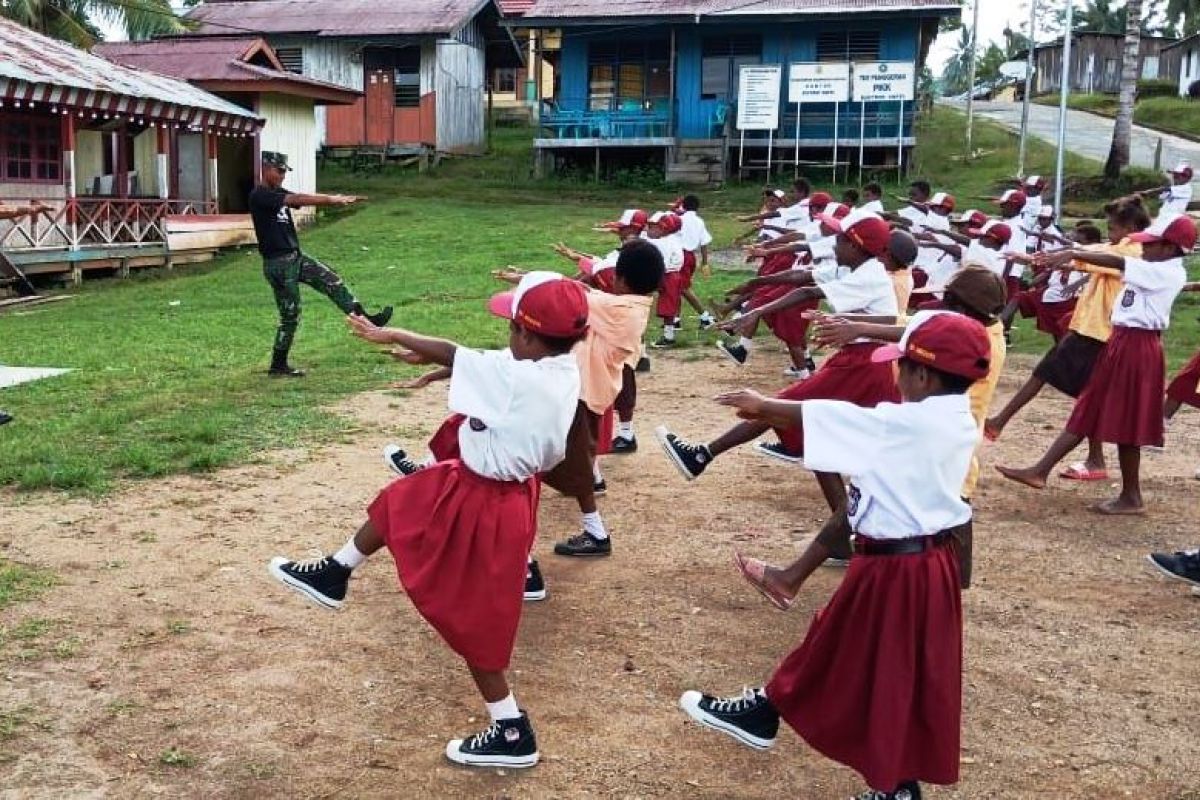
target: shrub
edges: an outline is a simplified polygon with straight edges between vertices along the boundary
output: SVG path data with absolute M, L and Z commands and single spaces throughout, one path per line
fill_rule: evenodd
M 1134 122 L 1169 132 L 1181 133 L 1186 136 L 1200 137 L 1200 102 L 1185 98 L 1173 97 L 1157 97 L 1138 103 L 1134 113 Z
M 1192 99 L 1200 99 L 1200 80 L 1196 80 L 1190 84 L 1187 90 L 1187 96 Z
M 1174 97 L 1178 95 L 1178 87 L 1176 82 L 1168 79 L 1151 79 L 1138 81 L 1136 91 L 1138 100 L 1143 100 L 1156 97 Z

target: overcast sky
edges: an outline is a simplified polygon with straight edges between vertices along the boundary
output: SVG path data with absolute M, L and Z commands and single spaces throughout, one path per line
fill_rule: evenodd
M 1024 0 L 978 0 L 980 4 L 979 22 L 980 30 L 979 40 L 981 52 L 989 42 L 1002 43 L 1004 28 L 1009 27 L 1018 31 L 1028 23 L 1029 4 Z M 945 64 L 953 54 L 962 32 L 956 30 L 943 33 L 937 38 L 931 48 L 928 65 L 935 75 L 940 75 Z M 973 10 L 969 2 L 963 9 L 963 22 L 968 25 L 971 23 Z M 1043 32 L 1036 37 L 1039 41 L 1048 38 Z M 1058 4 L 1060 0 L 1050 0 Z

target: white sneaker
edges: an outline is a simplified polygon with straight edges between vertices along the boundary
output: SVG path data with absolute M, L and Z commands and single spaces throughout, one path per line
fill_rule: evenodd
M 797 381 L 801 381 L 809 379 L 812 376 L 810 370 L 806 369 L 799 369 L 793 366 L 791 366 L 783 371 L 784 376 Z

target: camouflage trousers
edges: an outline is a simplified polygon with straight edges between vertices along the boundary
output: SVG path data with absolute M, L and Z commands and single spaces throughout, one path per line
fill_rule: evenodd
M 343 313 L 348 314 L 356 308 L 357 301 L 340 277 L 328 266 L 298 251 L 294 254 L 278 258 L 264 259 L 264 276 L 272 288 L 280 319 L 274 345 L 276 357 L 286 359 L 298 328 L 301 310 L 300 284 L 305 284 L 329 298 Z

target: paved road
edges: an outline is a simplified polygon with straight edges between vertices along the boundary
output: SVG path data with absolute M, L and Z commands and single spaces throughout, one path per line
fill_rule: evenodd
M 1151 130 L 1134 125 L 1131 140 L 1131 163 L 1135 166 L 1153 168 L 1155 152 L 1159 139 L 1163 142 L 1161 165 L 1163 169 L 1170 169 L 1180 161 L 1187 161 L 1200 168 L 1200 143 Z M 1107 159 L 1112 137 L 1114 121 L 1108 118 L 1076 110 L 1068 110 L 1067 135 L 1067 150 L 1103 162 Z M 1030 131 L 1033 136 L 1055 145 L 1057 141 L 1059 111 L 1057 107 L 1044 106 L 1035 103 L 1030 105 Z M 1016 131 L 1020 130 L 1022 105 L 1017 103 L 976 102 L 975 107 L 976 114 Z M 965 103 L 949 104 L 960 110 L 965 110 Z M 1200 170 L 1193 185 L 1200 186 Z

